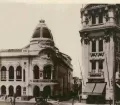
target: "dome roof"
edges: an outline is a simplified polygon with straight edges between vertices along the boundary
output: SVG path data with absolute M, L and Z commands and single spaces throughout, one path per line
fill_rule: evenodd
M 51 31 L 46 25 L 44 20 L 40 20 L 39 23 L 36 28 L 33 34 L 32 38 L 46 38 L 53 39 L 51 32 Z

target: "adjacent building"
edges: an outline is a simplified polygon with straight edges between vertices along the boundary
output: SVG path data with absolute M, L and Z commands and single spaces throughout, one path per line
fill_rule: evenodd
M 33 97 L 39 97 L 40 95 L 44 95 L 45 97 L 52 96 L 60 95 L 61 96 L 67 96 L 71 90 L 72 88 L 72 82 L 71 84 L 72 76 L 72 71 L 73 71 L 71 62 L 71 58 L 67 55 L 63 53 L 60 52 L 58 48 L 55 47 L 55 45 L 51 31 L 46 25 L 44 20 L 40 20 L 39 24 L 37 26 L 34 31 L 29 44 L 23 48 L 21 49 L 12 49 L 0 50 L 0 99 L 2 99 L 6 95 L 9 97 L 13 97 L 14 94 L 16 94 L 19 100 L 25 99 L 29 99 Z
M 81 10 L 81 18 L 82 28 L 80 31 L 81 40 L 82 48 L 83 74 L 83 81 L 84 81 L 82 89 L 82 100 L 83 100 L 88 103 L 104 103 L 111 102 L 115 97 L 116 101 L 120 101 L 119 93 L 120 95 L 120 81 L 119 83 L 120 75 L 120 26 L 120 5 L 118 4 L 86 4 Z M 115 95 L 112 93 L 115 92 Z

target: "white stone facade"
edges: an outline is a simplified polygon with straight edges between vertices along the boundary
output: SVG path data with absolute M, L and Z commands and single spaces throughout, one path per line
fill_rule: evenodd
M 0 95 L 2 96 L 6 95 L 12 97 L 15 93 L 19 97 L 37 97 L 43 94 L 46 94 L 50 96 L 59 95 L 67 95 L 71 91 L 71 87 L 72 71 L 73 71 L 71 63 L 71 59 L 69 56 L 62 53 L 55 47 L 53 39 L 51 32 L 47 27 L 44 21 L 42 19 L 36 28 L 30 41 L 30 44 L 25 47 L 21 49 L 13 49 L 1 50 L 0 53 Z M 48 93 L 47 94 L 45 89 L 47 89 Z
M 83 27 L 82 28 L 80 31 L 81 40 L 82 46 L 82 58 L 83 64 L 82 62 L 83 68 L 83 77 L 84 83 L 82 88 L 84 100 L 85 98 L 87 101 L 87 97 L 84 97 L 84 93 L 85 89 L 87 83 L 96 83 L 94 84 L 100 83 L 104 83 L 106 84 L 105 89 L 105 100 L 112 100 L 113 98 L 113 84 L 112 86 L 113 79 L 113 75 L 118 75 L 115 73 L 120 71 L 119 70 L 118 65 L 114 70 L 114 64 L 116 65 L 114 61 L 115 53 L 119 52 L 117 50 L 116 52 L 116 47 L 119 47 L 119 45 L 116 45 L 116 40 L 115 42 L 114 37 L 117 39 L 119 39 L 119 29 L 120 31 L 119 24 L 119 18 L 116 16 L 118 15 L 120 16 L 119 12 L 118 14 L 119 9 L 119 5 L 99 4 L 89 4 L 82 8 L 81 11 L 81 22 Z M 119 59 L 119 57 L 116 53 L 116 57 Z M 113 74 L 113 70 L 117 71 L 114 73 L 116 74 Z M 119 64 L 119 60 L 115 61 Z

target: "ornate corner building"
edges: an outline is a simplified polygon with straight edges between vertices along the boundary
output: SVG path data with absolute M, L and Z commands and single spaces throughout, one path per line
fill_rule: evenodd
M 27 98 L 38 97 L 42 94 L 47 97 L 50 96 L 57 96 L 55 95 L 67 96 L 71 90 L 72 85 L 71 87 L 72 71 L 73 71 L 71 63 L 71 58 L 67 55 L 60 52 L 58 48 L 56 48 L 54 42 L 53 37 L 50 30 L 46 25 L 44 20 L 40 20 L 39 24 L 36 27 L 32 36 L 29 44 L 25 47 L 21 49 L 12 49 L 0 50 L 0 100 L 5 95 L 12 98 L 15 92 L 18 98 L 17 99 L 21 100 Z
M 86 102 L 87 103 L 104 103 L 111 102 L 111 99 L 112 101 L 114 96 L 116 101 L 120 101 L 119 93 L 120 95 L 120 81 L 119 83 L 120 75 L 120 26 L 120 5 L 118 4 L 88 4 L 81 9 L 81 18 L 82 28 L 80 31 L 81 41 L 82 47 L 82 51 L 83 57 L 82 55 L 83 67 L 83 81 L 84 81 L 82 89 L 82 100 Z M 115 85 L 115 89 L 114 90 L 113 84 Z

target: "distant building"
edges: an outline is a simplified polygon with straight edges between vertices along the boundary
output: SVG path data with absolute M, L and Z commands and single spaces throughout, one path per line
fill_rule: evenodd
M 40 95 L 44 95 L 45 97 L 59 95 L 64 96 L 68 95 L 72 88 L 72 82 L 71 84 L 72 76 L 72 71 L 73 71 L 71 63 L 71 58 L 67 55 L 60 52 L 55 46 L 54 42 L 53 37 L 50 30 L 46 25 L 44 20 L 40 20 L 39 24 L 37 25 L 32 36 L 29 44 L 25 47 L 21 49 L 11 49 L 1 50 L 0 53 L 0 95 L 3 96 L 7 95 L 12 98 L 15 92 L 21 101 L 21 97 L 22 98 L 28 97 L 26 98 L 39 97 Z
M 77 95 L 81 94 L 82 90 L 82 80 L 81 79 L 77 77 L 73 77 L 73 91 L 76 96 L 79 96 Z
M 85 85 L 83 85 L 82 99 L 86 102 L 89 103 L 104 103 L 111 102 L 112 99 L 113 101 L 113 79 L 116 75 L 115 86 L 115 97 L 116 101 L 120 101 L 119 93 L 120 95 L 120 86 L 118 82 L 119 82 L 120 78 L 119 74 L 120 74 L 120 26 L 120 5 L 116 4 L 89 4 L 87 5 L 81 9 L 81 18 L 82 28 L 80 31 L 82 49 L 83 73 L 83 77 Z

